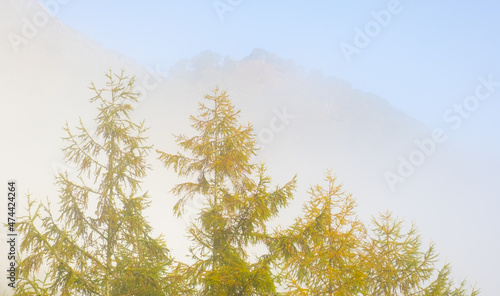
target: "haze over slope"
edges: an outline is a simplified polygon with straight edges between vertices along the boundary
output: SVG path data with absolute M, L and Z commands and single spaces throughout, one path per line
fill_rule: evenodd
M 414 220 L 419 227 L 426 241 L 434 240 L 442 256 L 452 263 L 457 278 L 467 277 L 471 282 L 477 282 L 484 292 L 492 291 L 500 272 L 492 268 L 500 262 L 494 246 L 498 242 L 499 232 L 496 227 L 500 222 L 494 211 L 499 205 L 493 183 L 499 172 L 475 164 L 475 156 L 461 150 L 450 141 L 437 145 L 435 151 L 402 183 L 398 183 L 392 193 L 384 176 L 387 171 L 397 172 L 401 157 L 405 158 L 417 148 L 415 140 L 429 138 L 432 132 L 417 121 L 387 104 L 383 99 L 352 88 L 349 83 L 296 65 L 259 48 L 240 60 L 220 56 L 209 51 L 179 62 L 170 69 L 147 69 L 116 53 L 105 49 L 63 25 L 53 18 L 16 51 L 7 37 L 11 33 L 22 34 L 23 19 L 32 20 L 34 15 L 44 10 L 34 1 L 0 1 L 0 85 L 2 105 L 0 117 L 0 129 L 4 138 L 1 150 L 2 180 L 16 179 L 19 184 L 19 217 L 26 204 L 24 197 L 29 190 L 37 200 L 48 196 L 56 205 L 57 197 L 53 176 L 58 168 L 64 168 L 62 153 L 62 127 L 67 120 L 70 126 L 76 125 L 79 115 L 89 127 L 95 115 L 95 107 L 88 102 L 93 93 L 87 88 L 92 80 L 98 88 L 104 86 L 104 73 L 110 68 L 118 72 L 122 67 L 131 75 L 136 75 L 138 88 L 143 94 L 134 116 L 150 126 L 150 143 L 162 151 L 177 152 L 172 134 L 190 133 L 188 116 L 196 113 L 197 103 L 217 86 L 228 92 L 237 108 L 242 109 L 241 121 L 252 121 L 262 150 L 257 158 L 266 162 L 275 181 L 283 182 L 297 173 L 300 186 L 294 203 L 284 214 L 281 223 L 287 223 L 300 212 L 302 203 L 307 199 L 306 190 L 308 186 L 322 181 L 324 172 L 331 168 L 348 192 L 353 192 L 358 201 L 360 217 L 367 222 L 377 212 L 388 209 L 409 221 Z M 180 258 L 187 253 L 183 221 L 171 217 L 171 209 L 176 199 L 168 192 L 177 179 L 172 172 L 166 171 L 152 154 L 153 168 L 143 187 L 151 193 L 153 204 L 148 213 L 156 232 L 165 234 L 169 248 Z M 2 243 L 0 251 L 6 255 L 6 246 Z M 5 222 L 5 214 L 3 210 L 0 219 Z M 4 286 L 2 277 L 0 287 Z

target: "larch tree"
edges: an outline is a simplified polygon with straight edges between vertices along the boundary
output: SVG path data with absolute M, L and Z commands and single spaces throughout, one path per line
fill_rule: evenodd
M 106 86 L 100 90 L 92 83 L 90 88 L 96 95 L 89 101 L 98 104 L 97 126 L 93 133 L 85 127 L 81 119 L 75 133 L 66 123 L 64 140 L 68 144 L 63 150 L 67 162 L 77 167 L 79 177 L 71 178 L 67 172 L 58 174 L 56 181 L 59 191 L 59 215 L 55 218 L 49 204 L 42 204 L 29 201 L 29 214 L 21 220 L 18 229 L 23 238 L 20 248 L 23 256 L 19 266 L 20 278 L 15 295 L 97 295 L 101 296 L 120 295 L 176 295 L 177 291 L 173 281 L 174 277 L 167 273 L 172 261 L 162 237 L 152 238 L 152 228 L 144 216 L 144 211 L 150 203 L 148 194 L 141 191 L 141 181 L 149 168 L 146 159 L 151 148 L 146 143 L 144 122 L 136 123 L 129 116 L 138 95 L 134 90 L 134 79 L 126 77 L 123 72 L 116 74 L 109 70 Z M 38 277 L 44 273 L 46 277 L 42 280 Z
M 277 231 L 268 243 L 273 252 L 281 257 L 283 285 L 286 290 L 285 295 L 357 295 L 361 290 L 364 284 L 363 257 L 361 250 L 363 240 L 365 236 L 365 230 L 363 225 L 355 216 L 355 202 L 351 195 L 345 193 L 330 172 L 327 172 L 325 186 L 316 185 L 311 187 L 309 192 L 311 197 L 304 207 L 303 217 L 298 218 L 291 227 Z
M 181 135 L 176 137 L 176 141 L 184 151 L 174 154 L 158 151 L 160 160 L 168 167 L 173 167 L 179 176 L 191 180 L 176 185 L 172 192 L 180 197 L 174 208 L 176 215 L 182 216 L 185 203 L 196 196 L 203 199 L 203 206 L 197 217 L 188 228 L 193 244 L 191 251 L 194 261 L 186 274 L 199 295 L 271 295 L 276 292 L 275 281 L 272 271 L 272 257 L 266 254 L 252 258 L 249 253 L 249 247 L 262 243 L 267 235 L 266 225 L 269 220 L 278 215 L 279 209 L 287 205 L 295 188 L 295 177 L 283 186 L 270 189 L 271 183 L 263 164 L 255 164 L 251 161 L 257 150 L 253 129 L 250 124 L 243 126 L 238 123 L 239 113 L 235 109 L 226 93 L 215 89 L 213 95 L 205 95 L 206 103 L 199 103 L 199 115 L 190 117 L 193 128 L 199 133 L 192 137 Z
M 455 296 L 478 295 L 478 291 L 474 288 L 469 292 L 464 281 L 457 286 L 450 277 L 451 271 L 450 265 L 446 264 L 441 270 L 437 270 L 436 265 L 439 258 L 432 243 L 427 250 L 422 249 L 420 236 L 413 224 L 407 232 L 403 231 L 403 221 L 392 218 L 391 213 L 382 213 L 378 219 L 373 219 L 374 228 L 368 233 L 363 223 L 355 217 L 355 201 L 350 194 L 344 193 L 331 174 L 327 172 L 326 177 L 327 186 L 313 186 L 310 190 L 310 199 L 305 205 L 303 214 L 290 227 L 278 230 L 266 240 L 272 254 L 280 258 L 281 276 L 281 284 L 285 290 L 284 295 L 355 295 L 378 296 L 416 295 L 421 296 L 439 296 L 450 295 Z
M 430 244 L 429 248 L 422 250 L 420 236 L 417 232 L 416 227 L 412 224 L 408 231 L 403 231 L 403 221 L 393 218 L 390 212 L 380 214 L 379 219 L 373 219 L 374 228 L 372 236 L 363 247 L 365 255 L 364 266 L 366 273 L 366 285 L 362 295 L 390 296 L 403 295 L 429 295 L 438 296 L 451 295 L 455 296 L 478 295 L 478 291 L 473 288 L 471 292 L 467 292 L 465 280 L 457 288 L 450 276 L 450 267 L 448 263 L 438 272 L 435 266 L 438 260 L 438 256 L 435 250 L 434 244 Z

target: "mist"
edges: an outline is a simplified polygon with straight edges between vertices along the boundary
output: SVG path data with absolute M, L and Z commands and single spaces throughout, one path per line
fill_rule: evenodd
M 492 295 L 499 291 L 500 256 L 496 250 L 500 239 L 500 201 L 497 186 L 500 175 L 498 149 L 498 111 L 500 107 L 496 72 L 484 71 L 472 76 L 468 84 L 457 85 L 430 113 L 433 117 L 416 117 L 422 110 L 411 113 L 400 103 L 383 97 L 383 91 L 346 80 L 350 74 L 340 78 L 332 73 L 301 64 L 302 58 L 293 59 L 277 50 L 256 44 L 243 54 L 232 55 L 207 46 L 171 62 L 169 66 L 148 66 L 114 49 L 108 48 L 51 16 L 30 39 L 22 35 L 24 22 L 40 12 L 51 13 L 35 1 L 14 1 L 0 0 L 0 80 L 1 100 L 0 129 L 3 136 L 0 156 L 2 165 L 1 180 L 18 180 L 17 217 L 24 216 L 28 191 L 37 200 L 49 200 L 57 208 L 58 195 L 53 176 L 60 170 L 76 173 L 63 159 L 63 125 L 76 126 L 80 117 L 88 127 L 92 127 L 97 106 L 90 104 L 90 82 L 103 87 L 106 70 L 121 71 L 135 77 L 141 96 L 132 117 L 145 120 L 149 142 L 154 148 L 173 153 L 178 151 L 173 135 L 184 134 L 193 135 L 188 116 L 197 112 L 197 104 L 216 87 L 227 91 L 237 109 L 241 109 L 240 123 L 252 122 L 260 148 L 255 161 L 265 163 L 275 183 L 282 184 L 297 173 L 299 186 L 292 205 L 283 212 L 274 225 L 288 225 L 300 214 L 310 186 L 322 182 L 326 171 L 331 170 L 346 190 L 357 199 L 359 218 L 367 223 L 380 212 L 389 210 L 408 224 L 415 221 L 425 245 L 435 242 L 442 261 L 451 263 L 456 281 L 464 279 L 480 288 L 483 295 Z M 171 209 L 178 199 L 169 191 L 179 180 L 173 171 L 165 169 L 152 152 L 149 159 L 152 167 L 142 186 L 152 197 L 152 205 L 146 212 L 156 234 L 163 234 L 174 257 L 189 261 L 186 227 L 199 205 L 194 201 L 188 207 L 185 218 L 175 218 Z M 27 40 L 13 47 L 12 32 Z M 478 92 L 489 98 L 473 101 L 470 97 Z M 457 111 L 457 104 L 472 106 L 462 112 Z M 4 243 L 0 247 L 1 254 L 6 254 L 8 246 Z M 1 292 L 7 284 L 3 276 L 0 280 Z M 6 221 L 6 210 L 1 210 L 0 219 Z M 7 266 L 6 256 L 2 256 L 0 266 Z M 5 241 L 7 231 L 3 227 L 0 235 Z M 61 19 L 64 8 L 61 3 Z

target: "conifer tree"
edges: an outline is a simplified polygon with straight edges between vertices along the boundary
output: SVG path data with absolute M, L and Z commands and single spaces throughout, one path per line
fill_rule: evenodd
M 364 225 L 355 216 L 355 202 L 351 195 L 344 193 L 331 174 L 326 173 L 327 186 L 323 187 L 316 185 L 310 189 L 311 198 L 305 205 L 303 214 L 291 227 L 277 231 L 266 241 L 273 255 L 280 256 L 282 284 L 286 291 L 283 295 L 343 295 L 394 296 L 401 295 L 438 296 L 451 295 L 455 296 L 478 295 L 478 291 L 474 289 L 469 293 L 464 280 L 457 288 L 450 276 L 451 269 L 448 263 L 439 272 L 435 265 L 438 259 L 433 243 L 425 252 L 421 247 L 421 239 L 414 225 L 406 232 L 403 231 L 403 221 L 393 219 L 390 213 L 382 213 L 379 219 L 373 219 L 374 227 L 371 233 L 367 232 Z
M 287 229 L 279 231 L 268 242 L 274 253 L 280 254 L 283 259 L 282 268 L 284 284 L 287 291 L 286 295 L 357 295 L 364 283 L 362 264 L 363 258 L 361 251 L 362 243 L 365 236 L 364 225 L 355 218 L 355 202 L 350 194 L 345 194 L 342 190 L 341 185 L 336 184 L 335 179 L 329 171 L 326 175 L 326 186 L 317 185 L 310 188 L 310 200 L 305 204 L 303 217 L 297 219 L 295 223 Z
M 185 153 L 169 154 L 158 150 L 159 157 L 167 167 L 171 167 L 182 177 L 191 178 L 191 181 L 178 184 L 171 191 L 180 197 L 174 208 L 176 215 L 181 216 L 186 202 L 195 196 L 203 197 L 204 205 L 197 218 L 190 226 L 189 233 L 193 243 L 191 251 L 195 263 L 188 269 L 192 285 L 198 288 L 198 295 L 270 295 L 275 292 L 275 282 L 271 268 L 272 259 L 267 253 L 254 259 L 249 256 L 248 247 L 263 242 L 266 235 L 266 222 L 277 215 L 280 208 L 286 206 L 291 198 L 295 185 L 295 178 L 281 187 L 270 190 L 270 180 L 263 165 L 252 164 L 251 160 L 257 150 L 252 125 L 243 126 L 238 123 L 239 113 L 235 109 L 226 93 L 215 89 L 214 94 L 205 96 L 207 103 L 199 103 L 199 115 L 190 117 L 192 126 L 199 134 L 192 137 L 181 135 L 176 137 L 177 142 Z
M 474 289 L 469 293 L 466 288 L 465 280 L 457 288 L 450 277 L 451 267 L 447 263 L 437 274 L 435 265 L 438 260 L 438 256 L 432 243 L 425 252 L 421 247 L 421 239 L 413 223 L 407 232 L 403 232 L 403 221 L 394 219 L 390 213 L 381 213 L 379 219 L 372 219 L 375 226 L 372 237 L 366 243 L 364 247 L 365 258 L 364 263 L 367 278 L 363 295 L 378 295 L 382 296 L 395 295 L 433 295 L 437 296 L 446 295 L 462 296 L 469 295 L 478 295 L 478 291 Z
M 19 264 L 20 280 L 15 295 L 168 295 L 170 290 L 175 290 L 166 271 L 172 261 L 163 239 L 151 237 L 152 228 L 144 216 L 144 210 L 149 206 L 149 196 L 141 190 L 141 181 L 149 167 L 146 158 L 151 148 L 146 142 L 144 122 L 136 123 L 131 118 L 132 104 L 137 101 L 138 94 L 134 91 L 134 79 L 108 71 L 106 87 L 99 89 L 92 83 L 91 88 L 96 94 L 89 102 L 98 104 L 97 126 L 93 134 L 81 121 L 75 132 L 66 123 L 64 140 L 68 144 L 63 150 L 67 162 L 76 166 L 78 170 L 78 178 L 70 178 L 67 172 L 58 174 L 56 181 L 59 191 L 59 216 L 55 217 L 48 203 L 44 204 L 29 201 L 29 215 L 23 218 L 18 228 L 23 238 L 20 249 L 26 255 Z M 44 279 L 40 280 L 40 274 L 46 271 Z

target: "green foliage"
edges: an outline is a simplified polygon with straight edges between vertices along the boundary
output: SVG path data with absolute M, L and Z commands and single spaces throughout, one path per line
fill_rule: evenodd
M 478 291 L 467 292 L 465 281 L 456 288 L 450 278 L 450 268 L 447 264 L 436 274 L 437 255 L 432 244 L 425 252 L 421 248 L 421 239 L 413 224 L 407 232 L 403 232 L 403 221 L 393 219 L 390 213 L 381 214 L 379 219 L 373 219 L 374 229 L 369 234 L 362 223 L 355 218 L 355 203 L 351 195 L 343 193 L 340 185 L 335 185 L 335 180 L 329 172 L 326 176 L 327 186 L 323 187 L 316 185 L 310 189 L 311 198 L 304 208 L 304 215 L 295 222 L 290 228 L 277 231 L 268 243 L 273 252 L 281 257 L 282 276 L 287 295 L 377 295 L 381 296 L 410 295 L 462 295 L 477 295 Z
M 351 195 L 343 193 L 340 185 L 335 184 L 335 179 L 329 172 L 326 176 L 327 185 L 323 187 L 316 185 L 310 189 L 311 200 L 304 206 L 304 218 L 298 218 L 290 228 L 277 232 L 272 239 L 268 242 L 273 251 L 281 255 L 283 259 L 284 284 L 288 291 L 287 295 L 357 295 L 364 283 L 364 276 L 362 268 L 363 255 L 360 249 L 365 235 L 363 224 L 354 217 L 355 202 Z
M 189 232 L 194 245 L 191 251 L 195 262 L 186 275 L 192 280 L 192 285 L 199 288 L 199 295 L 267 295 L 275 292 L 275 282 L 271 270 L 271 259 L 267 254 L 256 258 L 250 258 L 247 247 L 263 242 L 266 235 L 266 222 L 277 216 L 279 209 L 287 205 L 295 186 L 295 178 L 283 186 L 270 190 L 271 179 L 267 176 L 264 166 L 250 163 L 257 149 L 251 125 L 243 126 L 238 124 L 239 111 L 235 111 L 227 94 L 215 88 L 214 95 L 205 97 L 208 102 L 199 104 L 199 117 L 191 116 L 192 126 L 199 134 L 193 137 L 177 136 L 177 142 L 188 154 L 169 154 L 159 151 L 159 157 L 167 167 L 173 167 L 179 176 L 191 178 L 193 181 L 177 184 L 171 192 L 181 196 L 174 209 L 178 216 L 182 215 L 185 202 L 196 195 L 203 196 L 204 203 L 197 220 L 191 225 Z
M 133 89 L 134 79 L 128 79 L 123 73 L 116 75 L 110 71 L 107 75 L 108 81 L 105 88 L 98 90 L 93 83 L 91 88 L 96 94 L 90 101 L 99 104 L 94 136 L 81 122 L 74 134 L 66 123 L 65 131 L 68 135 L 63 139 L 69 144 L 63 149 L 66 161 L 78 167 L 78 178 L 72 181 L 66 172 L 59 174 L 56 179 L 59 190 L 59 218 L 54 217 L 48 204 L 38 204 L 29 200 L 29 216 L 23 218 L 18 229 L 24 238 L 20 250 L 28 255 L 20 262 L 20 281 L 15 295 L 164 295 L 168 290 L 169 278 L 165 270 L 172 262 L 163 239 L 150 237 L 152 229 L 142 213 L 149 203 L 148 193 L 141 193 L 140 183 L 148 168 L 146 158 L 151 147 L 146 145 L 144 122 L 136 123 L 131 120 L 130 113 L 133 109 L 132 104 L 137 101 L 137 95 Z M 37 280 L 38 272 L 43 266 L 47 272 L 44 281 Z
M 449 277 L 451 268 L 447 263 L 437 274 L 435 264 L 439 260 L 433 243 L 424 251 L 421 247 L 421 238 L 413 224 L 407 232 L 403 232 L 403 221 L 394 219 L 390 213 L 382 213 L 378 219 L 373 219 L 374 228 L 372 237 L 364 246 L 365 259 L 364 264 L 366 271 L 366 285 L 363 291 L 363 295 L 459 295 L 477 295 L 478 291 L 474 289 L 468 294 L 463 281 L 459 287 L 455 288 L 453 282 Z
M 190 251 L 195 262 L 190 265 L 172 261 L 164 237 L 151 237 L 152 228 L 142 213 L 150 204 L 148 194 L 141 189 L 141 182 L 149 168 L 146 160 L 152 147 L 146 144 L 144 122 L 136 123 L 129 117 L 138 96 L 133 90 L 134 80 L 109 71 L 106 87 L 99 89 L 92 83 L 95 96 L 89 101 L 98 104 L 97 126 L 93 134 L 81 122 L 74 133 L 66 123 L 66 146 L 63 150 L 67 162 L 77 166 L 78 178 L 72 178 L 65 172 L 55 177 L 59 192 L 59 215 L 55 218 L 49 203 L 34 202 L 28 195 L 28 216 L 20 219 L 18 229 L 23 237 L 16 295 L 98 295 L 102 296 L 129 295 L 373 295 L 465 296 L 479 294 L 475 289 L 469 292 L 464 281 L 457 286 L 450 277 L 451 269 L 447 263 L 440 271 L 435 268 L 438 258 L 433 244 L 423 250 L 420 237 L 414 225 L 406 231 L 402 221 L 393 218 L 390 213 L 384 213 L 372 221 L 374 227 L 370 232 L 356 216 L 354 197 L 344 192 L 331 173 L 327 172 L 324 186 L 317 185 L 310 188 L 310 199 L 303 208 L 303 214 L 289 227 L 269 232 L 268 225 L 291 200 L 296 186 L 296 177 L 282 186 L 272 186 L 264 165 L 251 162 L 257 150 L 252 126 L 238 124 L 239 114 L 226 93 L 215 89 L 199 107 L 199 115 L 190 117 L 196 136 L 179 135 L 175 138 L 183 152 L 170 154 L 157 150 L 160 160 L 187 181 L 175 185 L 171 192 L 180 197 L 172 212 L 181 217 L 187 202 L 194 197 L 203 199 L 203 205 L 188 231 L 192 244 Z M 251 255 L 251 247 L 260 247 L 262 255 Z

